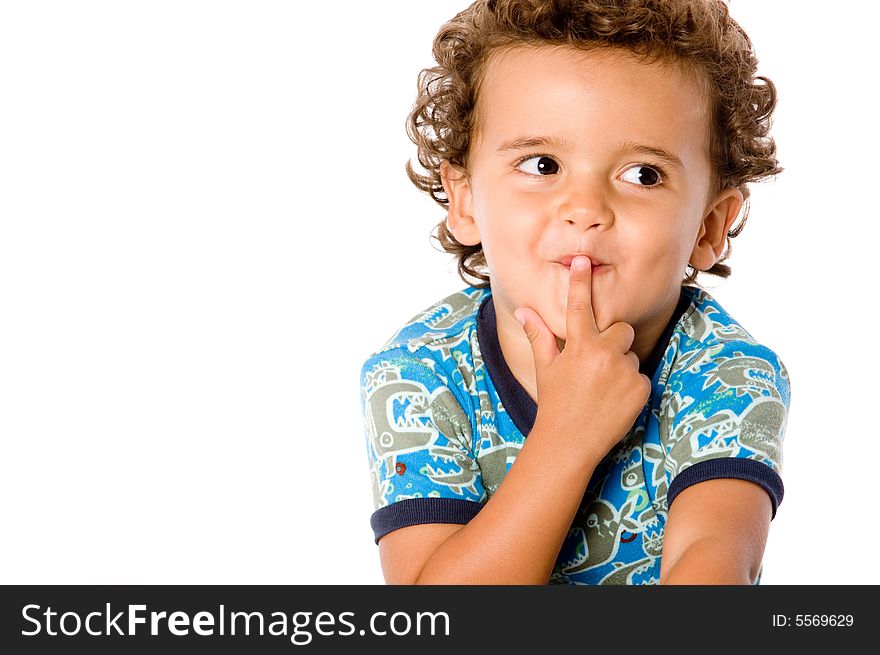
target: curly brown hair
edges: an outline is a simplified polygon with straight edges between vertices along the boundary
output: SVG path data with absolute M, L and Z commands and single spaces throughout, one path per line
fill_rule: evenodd
M 409 160 L 405 168 L 411 181 L 444 208 L 450 203 L 442 186 L 440 170 L 443 161 L 467 173 L 467 154 L 477 126 L 475 111 L 477 94 L 486 62 L 496 48 L 522 44 L 570 45 L 584 50 L 602 47 L 625 49 L 643 60 L 671 62 L 695 72 L 708 96 L 710 123 L 709 148 L 713 172 L 710 188 L 712 195 L 728 187 L 738 187 L 746 200 L 741 221 L 727 233 L 723 255 L 706 273 L 726 279 L 732 270 L 722 262 L 730 256 L 730 239 L 740 235 L 749 214 L 749 183 L 763 180 L 780 173 L 774 139 L 768 135 L 777 98 L 774 83 L 764 76 L 755 76 L 758 64 L 749 37 L 731 17 L 724 0 L 478 0 L 441 27 L 433 42 L 433 55 L 438 65 L 421 71 L 418 78 L 419 95 L 407 119 L 407 135 L 418 146 L 418 161 L 427 174 L 418 174 Z M 444 218 L 436 227 L 436 239 L 444 251 L 457 255 L 459 275 L 467 284 L 488 287 L 489 277 L 481 244 L 470 246 L 459 243 L 451 233 Z M 689 265 L 684 284 L 693 283 L 700 272 Z

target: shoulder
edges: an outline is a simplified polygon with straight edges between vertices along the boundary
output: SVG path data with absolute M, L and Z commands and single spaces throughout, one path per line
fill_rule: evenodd
M 477 316 L 481 304 L 491 293 L 489 288 L 467 287 L 432 304 L 405 322 L 382 346 L 367 357 L 362 366 L 361 375 L 362 392 L 368 395 L 382 386 L 386 389 L 414 384 L 429 394 L 441 388 L 449 388 L 462 407 L 469 407 L 474 365 L 472 346 L 475 340 Z
M 491 294 L 489 288 L 467 287 L 436 302 L 418 313 L 403 324 L 378 352 L 403 348 L 413 353 L 421 347 L 458 338 L 462 333 L 475 326 L 479 308 L 483 300 Z
M 386 343 L 366 359 L 361 372 L 361 399 L 371 468 L 375 513 L 372 520 L 377 542 L 388 531 L 418 523 L 467 523 L 485 495 L 475 457 L 475 408 L 479 402 L 474 399 L 474 355 L 477 314 L 481 303 L 487 296 L 488 290 L 470 287 L 434 303 L 404 323 Z M 409 500 L 412 504 L 398 505 L 399 500 Z
M 378 349 L 369 355 L 364 363 L 363 374 L 385 362 L 403 363 L 417 361 L 431 369 L 447 360 L 451 360 L 452 367 L 446 366 L 442 368 L 450 369 L 460 364 L 461 357 L 457 355 L 457 351 L 469 351 L 471 339 L 476 330 L 477 314 L 482 303 L 491 293 L 489 288 L 467 287 L 436 302 L 421 311 L 408 320 Z
M 690 379 L 690 387 L 694 387 L 695 378 L 699 378 L 701 390 L 708 394 L 712 392 L 734 387 L 764 390 L 763 395 L 776 395 L 768 390 L 772 387 L 784 403 L 788 405 L 790 392 L 788 371 L 777 353 L 757 340 L 706 290 L 695 287 L 684 287 L 685 293 L 691 297 L 691 306 L 683 315 L 676 330 L 677 350 L 669 379 L 677 377 Z
M 683 316 L 674 336 L 678 346 L 668 372 L 661 409 L 662 438 L 670 449 L 670 455 L 677 463 L 671 467 L 677 470 L 698 461 L 723 457 L 748 458 L 760 461 L 775 469 L 780 469 L 782 441 L 790 402 L 790 386 L 787 370 L 778 355 L 771 349 L 760 343 L 729 315 L 711 295 L 700 289 L 689 290 L 693 295 L 692 306 Z
M 757 483 L 770 494 L 774 514 L 783 494 L 781 479 L 782 447 L 790 400 L 790 385 L 787 371 L 778 354 L 758 341 L 723 308 L 719 302 L 703 289 L 685 287 L 693 300 L 676 327 L 667 357 L 667 367 L 661 380 L 664 386 L 657 416 L 660 424 L 659 436 L 666 449 L 665 467 L 671 476 L 668 497 L 669 505 L 685 487 L 713 478 L 739 478 Z
M 710 346 L 726 341 L 735 340 L 754 341 L 752 335 L 732 317 L 728 311 L 707 291 L 699 287 L 685 286 L 681 289 L 691 300 L 691 306 L 682 317 L 679 328 L 688 338 L 705 346 Z

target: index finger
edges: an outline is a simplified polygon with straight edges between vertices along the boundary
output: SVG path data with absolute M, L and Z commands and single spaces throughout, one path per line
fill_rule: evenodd
M 566 341 L 581 342 L 599 334 L 592 306 L 591 275 L 592 264 L 587 256 L 577 256 L 571 261 L 566 317 Z

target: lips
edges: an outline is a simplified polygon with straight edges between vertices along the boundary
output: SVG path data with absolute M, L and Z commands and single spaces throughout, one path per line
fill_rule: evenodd
M 566 255 L 559 259 L 558 262 L 565 266 L 570 267 L 572 262 L 575 257 L 580 256 L 587 256 L 591 260 L 592 268 L 596 268 L 600 266 L 604 265 L 604 262 L 593 256 L 586 253 L 578 253 L 574 254 Z

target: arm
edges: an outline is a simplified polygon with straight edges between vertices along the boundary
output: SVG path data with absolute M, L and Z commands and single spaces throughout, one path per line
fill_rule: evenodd
M 477 515 L 466 525 L 433 524 L 412 526 L 389 533 L 379 541 L 380 556 L 386 581 L 392 584 L 546 584 L 596 464 L 589 457 L 575 458 L 571 451 L 559 447 L 558 435 L 535 424 L 510 470 L 495 493 Z
M 511 467 L 491 499 L 465 527 L 411 526 L 388 534 L 378 542 L 386 578 L 430 584 L 546 584 L 596 465 L 628 430 L 645 405 L 652 387 L 649 379 L 638 372 L 639 358 L 629 350 L 635 336 L 631 325 L 617 322 L 600 333 L 596 324 L 591 301 L 591 266 L 586 256 L 572 261 L 566 317 L 566 340 L 563 352 L 559 351 L 556 337 L 532 308 L 519 308 L 517 315 L 533 350 L 538 392 L 538 411 L 534 426 Z
M 772 510 L 771 501 L 766 491 L 756 484 L 744 480 L 723 478 L 704 481 L 689 487 L 680 493 L 670 507 L 662 551 L 660 584 L 752 584 L 759 571 L 768 534 Z

